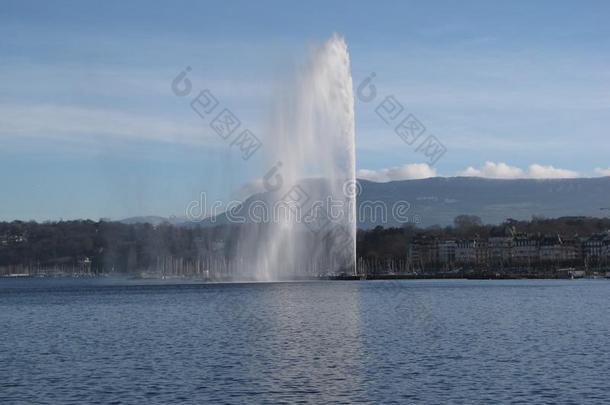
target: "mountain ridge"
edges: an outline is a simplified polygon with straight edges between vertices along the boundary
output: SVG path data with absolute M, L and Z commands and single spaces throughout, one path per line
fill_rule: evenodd
M 362 179 L 357 179 L 361 190 L 357 203 L 359 214 L 364 203 L 378 202 L 386 205 L 388 212 L 387 221 L 359 217 L 358 227 L 366 229 L 380 225 L 385 226 L 400 226 L 406 223 L 391 216 L 391 206 L 400 201 L 407 201 L 410 207 L 407 212 L 408 222 L 413 222 L 423 227 L 436 225 L 443 226 L 451 224 L 456 216 L 464 214 L 477 215 L 486 223 L 500 223 L 508 218 L 523 220 L 536 216 L 552 218 L 567 216 L 603 217 L 610 213 L 607 209 L 610 205 L 610 177 L 577 178 L 565 179 L 497 179 L 457 176 L 459 177 L 436 177 L 423 179 L 401 180 L 380 183 Z M 199 221 L 190 221 L 174 217 L 168 218 L 167 222 L 188 226 L 195 225 L 210 226 L 229 223 L 226 213 L 221 213 L 213 219 L 209 218 Z M 255 201 L 275 201 L 269 192 L 251 194 L 238 208 L 236 212 L 246 212 Z M 129 221 L 138 221 L 136 216 Z

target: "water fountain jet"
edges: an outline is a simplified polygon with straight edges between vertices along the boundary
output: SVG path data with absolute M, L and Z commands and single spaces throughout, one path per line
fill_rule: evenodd
M 284 91 L 278 101 L 264 146 L 268 168 L 279 163 L 277 172 L 282 180 L 282 187 L 272 192 L 268 200 L 290 204 L 290 208 L 299 211 L 293 218 L 279 218 L 263 227 L 245 230 L 240 239 L 240 255 L 248 258 L 256 278 L 260 280 L 272 280 L 355 273 L 356 260 L 355 147 L 354 100 L 349 54 L 345 40 L 334 34 L 327 42 L 313 51 L 308 62 L 296 75 L 295 79 Z M 331 201 L 340 202 L 339 215 L 328 206 Z

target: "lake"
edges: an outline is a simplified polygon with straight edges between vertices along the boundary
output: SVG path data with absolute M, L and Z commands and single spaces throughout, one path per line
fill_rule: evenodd
M 370 281 L 332 281 L 281 283 L 205 284 L 101 279 L 0 279 L 0 403 L 124 403 L 128 404 L 207 403 L 386 403 L 601 403 L 610 401 L 610 280 L 470 281 L 466 280 Z

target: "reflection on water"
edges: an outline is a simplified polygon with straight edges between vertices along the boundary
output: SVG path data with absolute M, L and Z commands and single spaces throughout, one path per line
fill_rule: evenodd
M 171 403 L 180 401 L 194 403 L 268 403 L 305 401 L 312 403 L 420 403 L 524 401 L 531 402 L 602 402 L 610 399 L 606 382 L 610 348 L 610 282 L 600 281 L 422 281 L 316 282 L 255 284 L 169 285 L 56 280 L 0 280 L 0 403 L 35 403 Z

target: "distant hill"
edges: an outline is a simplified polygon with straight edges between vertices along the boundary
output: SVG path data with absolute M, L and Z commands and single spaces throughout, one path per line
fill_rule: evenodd
M 551 218 L 566 216 L 587 216 L 596 217 L 610 215 L 610 211 L 601 210 L 610 206 L 610 177 L 567 179 L 518 179 L 510 180 L 469 177 L 453 177 L 451 178 L 435 178 L 378 183 L 361 180 L 362 191 L 359 202 L 367 200 L 380 200 L 390 203 L 402 199 L 411 202 L 411 213 L 420 216 L 422 226 L 451 224 L 456 215 L 469 214 L 480 216 L 485 223 L 499 223 L 507 218 L 522 219 L 530 219 L 533 215 Z M 369 227 L 376 224 L 365 224 Z
M 131 217 L 120 220 L 119 222 L 126 224 L 148 223 L 154 225 L 158 225 L 163 223 L 176 224 L 183 224 L 186 220 L 183 218 L 172 217 L 168 218 L 159 216 L 138 216 L 134 217 Z
M 584 216 L 595 217 L 610 216 L 610 211 L 603 208 L 610 207 L 610 177 L 567 179 L 491 179 L 472 177 L 458 177 L 444 178 L 439 177 L 419 180 L 408 180 L 379 183 L 359 179 L 362 191 L 358 199 L 359 213 L 363 203 L 374 201 L 384 203 L 390 210 L 394 203 L 401 200 L 409 202 L 411 207 L 407 214 L 411 222 L 415 221 L 424 227 L 435 225 L 449 225 L 457 215 L 468 214 L 480 216 L 484 223 L 502 223 L 507 217 L 522 220 L 537 216 L 552 218 L 567 216 Z M 252 196 L 245 200 L 236 213 L 243 214 L 256 201 L 275 201 L 277 197 L 268 193 L 260 193 Z M 379 225 L 400 227 L 400 223 L 389 215 L 386 223 L 379 218 L 374 222 L 368 218 L 359 218 L 359 228 L 367 229 Z M 213 222 L 209 219 L 195 224 L 214 225 L 229 223 L 225 214 L 219 214 Z M 172 223 L 180 223 L 183 219 L 173 218 Z M 191 222 L 182 222 L 183 225 L 195 225 Z M 311 184 L 317 180 L 306 180 Z

